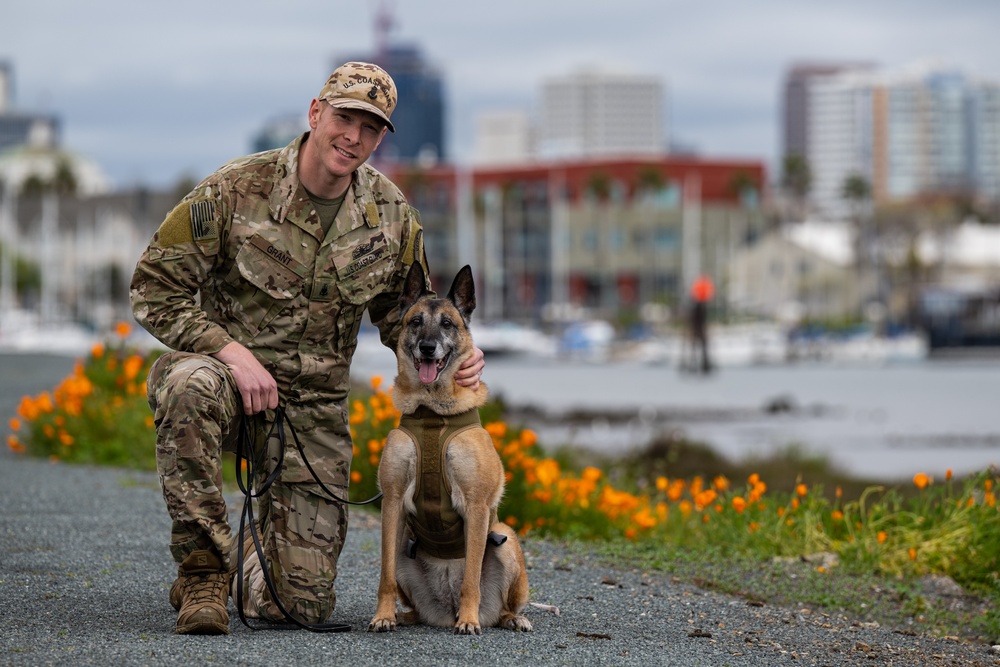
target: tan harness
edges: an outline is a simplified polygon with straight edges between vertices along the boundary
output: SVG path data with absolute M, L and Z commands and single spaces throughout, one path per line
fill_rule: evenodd
M 421 405 L 413 413 L 402 415 L 399 427 L 415 444 L 417 456 L 416 465 L 416 485 L 414 496 L 416 515 L 406 514 L 406 522 L 419 548 L 430 556 L 443 559 L 465 558 L 464 520 L 454 509 L 451 499 L 451 485 L 446 472 L 446 458 L 449 445 L 456 436 L 469 429 L 481 427 L 478 409 L 474 408 L 458 415 L 442 416 Z M 496 521 L 495 515 L 491 520 L 491 524 Z

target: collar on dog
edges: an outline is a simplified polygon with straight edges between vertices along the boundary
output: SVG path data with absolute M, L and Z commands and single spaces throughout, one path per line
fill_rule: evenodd
M 419 548 L 430 556 L 443 559 L 456 559 L 465 557 L 464 522 L 451 503 L 451 485 L 446 473 L 446 457 L 448 447 L 455 436 L 471 428 L 482 427 L 477 407 L 456 415 L 440 415 L 421 405 L 414 412 L 402 416 L 399 428 L 407 433 L 416 446 L 417 457 L 416 485 L 414 496 L 416 515 L 407 514 L 406 520 Z

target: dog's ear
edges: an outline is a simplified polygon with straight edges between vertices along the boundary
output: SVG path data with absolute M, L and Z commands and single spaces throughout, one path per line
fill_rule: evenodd
M 400 317 L 404 316 L 411 306 L 424 295 L 430 293 L 426 288 L 426 277 L 421 263 L 418 261 L 412 264 L 405 280 L 403 290 L 399 297 Z
M 471 315 L 476 306 L 475 289 L 471 267 L 468 264 L 459 271 L 454 280 L 448 295 L 448 299 L 452 302 L 463 318 L 466 323 L 470 322 Z

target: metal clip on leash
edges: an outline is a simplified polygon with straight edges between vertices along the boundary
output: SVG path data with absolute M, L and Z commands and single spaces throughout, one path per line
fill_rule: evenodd
M 264 443 L 264 452 L 257 451 L 254 444 L 253 431 L 248 422 L 249 417 L 244 414 L 237 443 L 236 462 L 236 474 L 238 485 L 244 496 L 243 508 L 241 512 L 237 551 L 237 589 L 236 604 L 241 622 L 251 630 L 272 629 L 292 629 L 292 627 L 275 624 L 255 628 L 247 621 L 244 611 L 244 532 L 248 526 L 260 564 L 264 581 L 273 601 L 286 620 L 299 628 L 314 632 L 344 632 L 352 630 L 349 624 L 330 623 L 308 624 L 297 619 L 288 612 L 280 600 L 270 573 L 253 513 L 253 499 L 258 498 L 268 490 L 280 473 L 283 462 L 286 441 L 284 426 L 288 416 L 280 405 L 275 412 L 275 417 Z M 258 490 L 253 489 L 258 461 L 263 461 L 267 454 L 266 447 L 276 431 L 279 443 L 278 461 Z M 365 501 L 356 502 L 341 498 L 322 483 L 309 463 L 295 430 L 289 420 L 288 426 L 296 446 L 307 468 L 319 487 L 335 501 L 343 504 L 362 505 L 371 503 L 382 497 L 381 493 Z M 241 464 L 246 461 L 246 479 L 243 478 Z

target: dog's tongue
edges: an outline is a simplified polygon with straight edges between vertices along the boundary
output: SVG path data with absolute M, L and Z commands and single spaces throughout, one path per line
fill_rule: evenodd
M 425 384 L 433 383 L 436 380 L 438 373 L 437 365 L 435 360 L 421 360 L 419 368 L 419 377 L 421 382 Z

